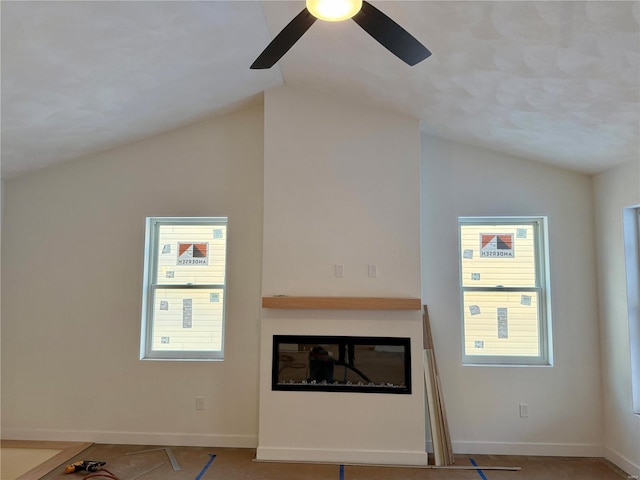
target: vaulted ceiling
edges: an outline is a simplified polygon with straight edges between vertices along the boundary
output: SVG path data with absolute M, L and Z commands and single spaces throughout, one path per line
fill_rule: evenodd
M 640 1 L 530 1 L 370 1 L 426 45 L 434 55 L 410 68 L 370 37 L 353 22 L 317 22 L 274 67 L 268 70 L 249 70 L 249 66 L 277 33 L 305 6 L 303 1 L 175 1 L 1 2 L 2 63 L 1 82 L 2 178 L 9 178 L 55 163 L 102 151 L 258 102 L 262 91 L 284 84 L 331 93 L 420 119 L 423 132 L 588 173 L 597 173 L 621 162 L 640 159 Z

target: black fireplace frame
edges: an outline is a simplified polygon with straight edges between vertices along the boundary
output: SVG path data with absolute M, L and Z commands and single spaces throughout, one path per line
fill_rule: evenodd
M 301 391 L 324 392 L 347 392 L 370 393 L 403 394 L 412 394 L 411 369 L 411 339 L 407 337 L 386 337 L 319 335 L 273 335 L 272 350 L 272 391 Z M 347 344 L 352 343 L 359 345 L 373 345 L 400 346 L 404 347 L 404 376 L 405 380 L 403 385 L 390 387 L 382 385 L 365 385 L 334 383 L 297 384 L 278 383 L 280 361 L 278 345 L 283 343 L 314 344 L 334 344 L 343 342 Z

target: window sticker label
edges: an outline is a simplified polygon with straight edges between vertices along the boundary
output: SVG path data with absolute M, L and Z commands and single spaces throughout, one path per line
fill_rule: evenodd
M 183 299 L 183 328 L 192 328 L 192 299 Z
M 173 271 L 166 271 L 166 278 L 174 278 L 175 274 L 175 272 Z
M 213 303 L 218 303 L 220 300 L 220 294 L 218 293 L 210 293 L 210 302 Z
M 463 253 L 463 258 L 466 259 L 473 259 L 473 250 L 471 249 L 465 249 Z
M 508 338 L 508 326 L 507 307 L 497 307 L 498 334 L 498 338 L 504 338 L 504 339 Z
M 531 304 L 532 297 L 529 295 L 521 295 L 521 304 L 526 306 L 530 306 Z
M 169 344 L 170 342 L 170 337 L 168 336 L 162 336 L 161 339 L 161 344 Z
M 470 307 L 469 305 L 470 314 L 473 315 L 477 315 L 481 313 L 480 310 L 479 306 L 475 305 L 471 305 Z
M 166 244 L 163 246 L 162 253 L 163 254 L 167 254 L 171 253 L 171 246 L 170 244 Z
M 168 301 L 164 300 L 160 301 L 160 310 L 168 310 L 169 306 L 169 305 Z
M 471 275 L 471 279 L 477 281 L 479 281 L 481 277 L 480 274 L 481 273 L 472 273 Z
M 178 242 L 178 252 L 177 265 L 208 265 L 208 243 Z
M 474 341 L 474 348 L 479 349 L 485 348 L 484 347 L 484 341 L 482 340 L 478 340 Z
M 506 234 L 486 234 L 480 233 L 480 257 L 493 257 L 514 258 L 513 237 L 514 235 L 510 233 Z
M 516 238 L 521 239 L 526 239 L 527 237 L 527 230 L 524 228 L 517 228 L 516 231 Z
M 223 237 L 223 229 L 219 228 L 215 228 L 217 229 L 213 229 L 213 238 L 216 239 L 222 239 Z

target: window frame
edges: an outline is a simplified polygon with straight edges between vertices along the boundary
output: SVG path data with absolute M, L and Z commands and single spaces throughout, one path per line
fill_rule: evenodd
M 225 326 L 226 320 L 226 290 L 228 267 L 228 217 L 146 217 L 144 267 L 140 348 L 140 360 L 196 361 L 224 361 Z M 155 292 L 158 288 L 167 289 L 217 289 L 222 290 L 223 303 L 222 308 L 222 318 L 220 350 L 185 350 L 163 351 L 153 349 L 153 336 L 154 304 Z M 159 228 L 163 225 L 204 225 L 214 227 L 223 225 L 226 229 L 224 248 L 225 254 L 224 277 L 224 284 L 182 284 L 152 283 L 151 280 L 157 278 L 158 266 L 159 238 Z
M 627 305 L 629 329 L 629 337 L 630 359 L 631 379 L 632 409 L 634 414 L 640 415 L 640 205 L 623 208 L 623 226 L 625 263 L 627 294 Z
M 548 229 L 548 216 L 460 216 L 458 220 L 458 258 L 459 268 L 458 277 L 460 293 L 462 364 L 466 366 L 553 366 L 553 352 L 551 306 Z M 498 355 L 470 355 L 466 353 L 465 340 L 466 335 L 465 326 L 464 292 L 517 292 L 535 291 L 538 296 L 538 328 L 539 334 L 538 343 L 540 355 L 536 356 Z M 536 285 L 532 287 L 480 287 L 464 286 L 463 277 L 462 225 L 491 226 L 506 225 L 533 225 L 535 240 L 535 267 Z

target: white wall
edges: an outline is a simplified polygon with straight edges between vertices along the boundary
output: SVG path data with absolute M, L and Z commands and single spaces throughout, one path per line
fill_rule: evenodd
M 261 281 L 263 110 L 260 106 L 169 133 L 118 149 L 6 181 L 2 241 L 2 438 L 23 439 L 85 440 L 99 442 L 242 446 L 255 446 L 257 442 L 259 324 Z M 221 362 L 158 362 L 138 360 L 145 216 L 229 216 L 229 261 L 225 360 Z M 205 411 L 195 411 L 195 396 L 205 396 Z
M 640 204 L 640 161 L 628 163 L 608 170 L 594 177 L 596 224 L 596 235 L 598 250 L 599 301 L 603 378 L 606 456 L 629 473 L 640 475 L 640 416 L 633 414 L 632 406 L 629 331 L 622 217 L 622 209 Z
M 603 431 L 595 275 L 596 271 L 591 181 L 587 176 L 489 151 L 465 146 L 425 135 L 422 139 L 422 289 L 424 302 L 428 305 L 454 451 L 472 453 L 601 456 Z M 461 362 L 461 316 L 459 300 L 457 237 L 457 217 L 476 215 L 549 215 L 550 273 L 552 299 L 554 367 L 462 367 Z M 529 404 L 529 418 L 519 418 L 519 403 Z
M 424 446 L 424 405 L 421 394 L 404 398 L 401 410 L 388 403 L 390 395 L 369 396 L 371 401 L 362 406 L 360 394 L 325 395 L 293 424 L 283 413 L 307 395 L 269 392 L 269 336 L 274 333 L 310 333 L 336 332 L 351 334 L 405 332 L 420 346 L 421 321 L 412 314 L 304 312 L 265 311 L 260 324 L 260 296 L 273 294 L 422 296 L 429 308 L 452 437 L 456 452 L 601 456 L 605 438 L 607 456 L 628 470 L 640 464 L 638 417 L 630 414 L 627 326 L 620 208 L 639 202 L 637 165 L 625 165 L 595 177 L 597 223 L 594 229 L 591 180 L 586 176 L 430 137 L 422 136 L 422 200 L 418 199 L 419 134 L 414 120 L 285 89 L 268 92 L 266 119 L 260 106 L 88 158 L 9 180 L 2 186 L 2 437 L 132 443 L 256 446 L 258 433 L 258 384 L 267 403 L 262 406 L 260 423 L 266 454 L 290 449 L 300 439 L 309 439 L 307 414 L 331 413 L 323 435 L 303 451 L 326 449 L 327 457 L 366 458 L 372 449 L 389 449 L 379 432 L 384 429 L 395 444 L 386 454 L 401 463 L 412 463 Z M 462 367 L 458 292 L 457 215 L 549 215 L 555 367 L 551 368 Z M 225 361 L 221 363 L 140 362 L 138 358 L 144 217 L 148 215 L 226 215 L 230 216 L 229 280 Z M 595 250 L 594 237 L 599 239 L 601 342 L 598 337 Z M 262 258 L 263 154 L 267 164 L 264 225 L 264 287 L 261 291 Z M 606 436 L 602 418 L 600 347 L 603 359 Z M 422 293 L 419 282 L 419 216 L 422 230 Z M 380 278 L 366 278 L 366 264 L 377 263 Z M 195 396 L 206 396 L 206 411 L 194 411 Z M 518 418 L 518 403 L 529 403 L 529 419 Z M 333 264 L 345 264 L 345 278 L 333 278 Z M 310 132 L 338 135 L 321 144 Z M 414 368 L 414 391 L 419 392 L 420 373 Z M 276 422 L 287 423 L 285 434 L 276 434 Z
M 265 97 L 265 187 L 264 210 L 263 287 L 264 295 L 355 296 L 420 297 L 419 182 L 419 123 L 413 119 L 286 87 L 266 92 Z M 270 310 L 264 309 L 262 322 L 260 418 L 258 458 L 266 460 L 307 460 L 339 462 L 425 464 L 425 416 L 422 371 L 422 327 L 420 310 L 407 312 Z M 271 341 L 274 334 L 403 336 L 411 338 L 413 394 L 405 395 L 324 392 L 320 393 L 271 391 Z M 377 264 L 378 278 L 367 277 L 367 264 Z M 344 264 L 344 278 L 334 277 L 334 264 Z

